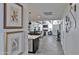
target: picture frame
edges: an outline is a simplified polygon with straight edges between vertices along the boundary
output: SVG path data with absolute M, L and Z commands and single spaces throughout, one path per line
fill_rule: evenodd
M 7 55 L 18 55 L 22 53 L 23 53 L 23 47 L 22 49 L 23 44 L 22 46 L 23 42 L 22 44 L 23 35 L 23 31 L 16 31 L 12 32 L 5 32 L 5 47 L 4 54 Z
M 21 4 L 17 3 L 4 3 L 4 29 L 19 29 L 23 27 L 23 6 Z

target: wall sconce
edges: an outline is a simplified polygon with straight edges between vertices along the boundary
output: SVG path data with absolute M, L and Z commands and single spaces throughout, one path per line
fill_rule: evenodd
M 70 7 L 72 4 L 73 3 L 70 3 Z
M 31 12 L 29 10 L 28 14 L 29 12 L 29 18 L 30 16 Z M 29 25 L 31 25 L 31 21 L 29 21 Z M 29 20 L 30 20 L 31 19 L 29 19 Z
M 29 21 L 29 25 L 31 25 L 31 21 Z

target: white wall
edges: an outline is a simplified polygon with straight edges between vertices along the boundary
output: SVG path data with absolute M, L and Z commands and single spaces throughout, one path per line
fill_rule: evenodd
M 24 38 L 25 42 L 24 40 L 25 44 L 24 45 L 25 49 L 25 53 L 23 54 L 28 54 L 28 4 L 23 4 L 24 8 L 23 14 L 24 22 L 23 20 L 24 29 L 23 27 L 24 34 L 25 32 Z
M 65 28 L 65 23 L 63 21 L 63 23 L 62 27 L 63 25 L 62 30 L 62 38 L 61 36 L 62 39 L 61 40 L 62 46 L 64 50 L 64 54 L 70 54 L 74 55 L 75 54 L 79 54 L 79 4 L 75 4 L 77 5 L 77 10 L 75 14 L 74 13 L 77 24 L 76 22 L 76 26 L 77 25 L 75 29 L 73 28 L 69 31 L 71 32 L 66 33 Z M 69 13 L 69 8 L 68 6 L 68 11 L 67 9 L 63 18 L 63 20 L 65 20 L 65 16 L 68 15 L 70 16 L 72 23 L 73 21 L 73 19 L 71 17 L 73 16 L 69 15 L 70 11 Z M 73 24 L 74 24 L 74 23 L 73 22 Z
M 24 37 L 22 41 L 23 45 L 22 47 L 24 52 L 23 54 L 27 54 L 28 52 L 28 44 L 27 46 L 28 42 L 27 34 L 28 28 L 27 30 L 28 26 L 28 17 L 27 12 L 27 10 L 28 12 L 27 7 L 28 9 L 27 4 L 20 4 L 23 5 L 23 28 L 21 29 L 3 29 L 3 24 L 4 18 L 3 20 L 4 15 L 3 17 L 4 11 L 3 9 L 5 8 L 3 6 L 5 5 L 0 3 L 0 53 L 1 55 L 4 54 L 4 44 L 5 36 L 4 38 L 5 32 L 20 31 L 24 31 Z
M 3 54 L 4 52 L 3 53 L 4 49 L 4 45 L 3 42 L 4 44 L 4 40 L 3 37 L 4 39 L 3 32 L 4 32 L 3 29 L 3 4 L 0 3 L 0 54 Z

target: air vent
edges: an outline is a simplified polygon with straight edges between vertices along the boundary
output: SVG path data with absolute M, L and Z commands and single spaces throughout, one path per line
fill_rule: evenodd
M 44 12 L 44 15 L 52 15 L 52 12 Z

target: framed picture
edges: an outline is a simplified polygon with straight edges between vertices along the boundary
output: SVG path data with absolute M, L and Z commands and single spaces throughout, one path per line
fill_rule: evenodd
M 18 28 L 16 29 L 21 28 L 23 27 L 23 6 L 17 3 L 4 3 L 4 28 L 7 29 L 13 29 Z
M 6 36 L 5 41 L 5 49 L 4 53 L 7 55 L 17 55 L 23 53 L 22 47 L 23 45 L 22 46 L 23 42 L 22 44 L 23 36 L 23 31 L 18 31 L 16 32 L 6 32 L 5 35 Z

